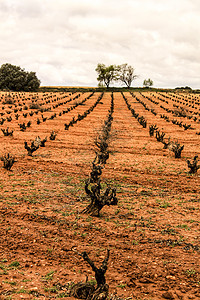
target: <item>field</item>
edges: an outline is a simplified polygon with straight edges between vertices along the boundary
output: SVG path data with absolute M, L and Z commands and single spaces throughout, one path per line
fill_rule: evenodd
M 90 282 L 94 282 L 94 273 L 91 268 L 77 253 L 85 251 L 98 267 L 104 259 L 108 248 L 110 252 L 106 281 L 109 286 L 110 299 L 200 299 L 200 170 L 190 175 L 187 160 L 192 161 L 195 155 L 200 156 L 200 95 L 183 93 L 148 92 L 106 92 L 26 93 L 12 93 L 0 92 L 0 128 L 8 131 L 8 137 L 0 130 L 0 156 L 10 153 L 16 160 L 10 171 L 3 168 L 3 160 L 0 166 L 0 299 L 75 299 L 69 293 L 70 285 L 85 280 L 87 275 Z M 85 181 L 89 176 L 95 156 L 95 138 L 99 135 L 110 110 L 112 97 L 114 106 L 109 142 L 110 154 L 102 173 L 101 178 L 104 185 L 108 184 L 117 191 L 118 205 L 104 206 L 98 217 L 82 213 L 90 201 L 85 192 Z M 44 147 L 39 147 L 30 157 L 24 146 L 25 140 L 29 145 L 38 136 L 42 139 L 48 137 Z M 172 146 L 183 146 L 180 158 L 176 158 Z M 151 137 L 149 130 L 150 125 L 158 125 Z M 56 134 L 55 139 L 50 141 L 52 130 Z M 157 141 L 163 135 L 163 141 Z

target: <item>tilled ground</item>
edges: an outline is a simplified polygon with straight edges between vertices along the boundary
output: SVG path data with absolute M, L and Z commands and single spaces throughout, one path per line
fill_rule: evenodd
M 110 256 L 106 278 L 110 288 L 111 297 L 117 296 L 123 299 L 200 299 L 200 245 L 199 231 L 200 173 L 189 175 L 186 160 L 200 154 L 199 145 L 199 136 L 194 133 L 200 131 L 200 124 L 189 119 L 195 129 L 187 131 L 159 117 L 162 110 L 158 105 L 152 104 L 140 94 L 136 95 L 159 114 L 155 115 L 145 110 L 141 103 L 137 103 L 129 93 L 124 94 L 136 111 L 147 119 L 147 124 L 157 124 L 167 135 L 185 145 L 181 159 L 175 159 L 173 153 L 167 149 L 153 137 L 149 137 L 148 127 L 144 129 L 132 115 L 125 103 L 121 93 L 114 93 L 114 110 L 110 143 L 110 148 L 112 152 L 103 171 L 102 182 L 106 182 L 117 189 L 118 205 L 103 208 L 99 218 L 82 214 L 82 210 L 87 206 L 88 202 L 84 189 L 84 182 L 91 170 L 92 161 L 95 159 L 94 140 L 107 116 L 111 101 L 111 93 L 105 93 L 101 101 L 89 115 L 65 131 L 64 124 L 85 111 L 96 101 L 101 93 L 95 93 L 90 99 L 65 115 L 58 116 L 63 107 L 69 107 L 69 103 L 46 113 L 49 117 L 55 110 L 57 118 L 36 125 L 37 116 L 33 116 L 33 125 L 24 132 L 20 132 L 16 120 L 1 127 L 14 129 L 13 137 L 0 136 L 1 146 L 1 155 L 8 151 L 15 155 L 17 161 L 9 172 L 1 167 L 0 182 L 0 232 L 1 236 L 0 249 L 0 299 L 74 299 L 69 295 L 70 285 L 85 280 L 88 275 L 88 281 L 95 282 L 94 274 L 88 264 L 76 253 L 86 251 L 98 267 L 105 257 L 107 249 L 110 249 Z M 45 148 L 39 148 L 30 158 L 24 148 L 24 140 L 30 141 L 39 135 L 43 137 L 48 136 L 51 130 L 55 130 L 57 136 L 55 141 L 47 140 Z M 156 94 L 148 96 L 158 100 Z M 79 99 L 85 99 L 82 94 Z

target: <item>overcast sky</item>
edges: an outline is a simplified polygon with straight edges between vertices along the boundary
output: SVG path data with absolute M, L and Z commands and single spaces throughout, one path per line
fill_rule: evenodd
M 77 86 L 97 86 L 97 75 L 95 69 L 98 63 L 102 63 L 106 65 L 127 63 L 135 68 L 135 74 L 140 76 L 134 81 L 132 86 L 142 86 L 144 79 L 152 78 L 155 87 L 166 87 L 189 86 L 193 88 L 200 88 L 200 0 L 60 0 L 0 0 L 0 64 L 9 63 L 20 66 L 28 71 L 35 71 L 42 85 Z

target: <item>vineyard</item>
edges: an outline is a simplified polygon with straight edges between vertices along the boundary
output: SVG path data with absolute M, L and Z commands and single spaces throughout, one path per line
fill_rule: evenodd
M 81 281 L 95 284 L 94 273 L 87 261 L 78 254 L 86 252 L 95 264 L 99 267 L 109 253 L 108 266 L 105 276 L 108 285 L 110 299 L 200 299 L 200 293 L 200 158 L 200 98 L 199 94 L 185 93 L 144 91 L 140 92 L 78 92 L 16 93 L 0 92 L 0 99 L 0 224 L 0 299 L 74 299 L 70 291 L 71 286 Z

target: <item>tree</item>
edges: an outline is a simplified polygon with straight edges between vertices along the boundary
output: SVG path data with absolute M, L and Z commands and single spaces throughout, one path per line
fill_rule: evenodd
M 21 67 L 6 63 L 1 66 L 0 71 L 0 89 L 6 89 L 16 91 L 34 91 L 38 89 L 40 85 L 40 81 L 37 77 L 35 72 L 26 72 L 25 70 L 21 69 Z
M 105 84 L 108 89 L 109 87 L 109 86 L 112 81 L 117 79 L 117 67 L 115 65 L 111 65 L 107 67 L 106 68 L 105 64 L 98 64 L 96 69 L 94 70 L 96 71 L 98 75 L 97 79 L 101 85 L 104 84 Z
M 131 85 L 133 80 L 137 78 L 139 76 L 135 75 L 134 74 L 134 69 L 133 67 L 128 65 L 129 64 L 123 64 L 118 66 L 118 80 L 119 80 L 126 84 L 127 88 L 130 88 Z
M 38 89 L 40 85 L 40 80 L 37 78 L 36 73 L 31 71 L 32 72 L 26 72 L 26 84 L 24 88 L 25 91 L 34 91 Z
M 143 83 L 143 87 L 144 86 L 148 88 L 152 86 L 153 86 L 153 81 L 149 78 L 150 79 L 145 79 Z

